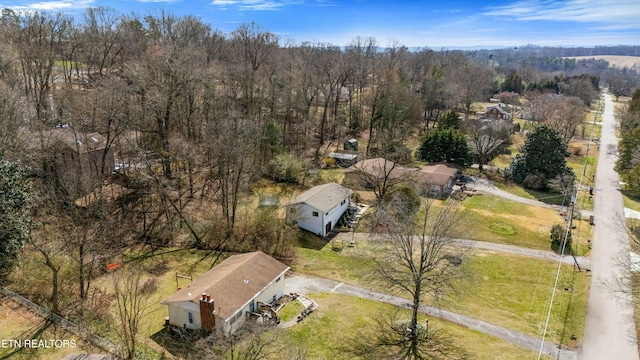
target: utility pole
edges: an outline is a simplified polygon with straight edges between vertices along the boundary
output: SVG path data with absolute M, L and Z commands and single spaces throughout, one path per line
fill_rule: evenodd
M 549 306 L 548 310 L 538 353 L 537 360 L 540 360 L 542 355 L 545 339 L 550 319 L 551 314 L 560 274 L 562 263 L 561 259 L 558 262 L 558 267 L 556 273 L 554 284 L 552 288 L 551 297 L 549 302 Z M 567 230 L 566 228 L 561 248 L 561 257 L 564 255 L 565 248 L 572 224 L 573 213 L 577 195 L 575 188 L 571 196 L 570 211 L 567 215 L 569 218 L 567 224 Z M 575 262 L 575 256 L 574 259 Z
M 571 201 L 570 210 L 568 214 L 569 218 L 568 223 L 568 228 L 565 234 L 562 247 L 562 251 L 564 254 L 564 248 L 565 250 L 567 240 L 572 228 L 572 222 L 575 205 L 576 200 L 577 196 L 575 190 L 571 197 Z M 571 248 L 569 249 L 570 253 L 574 260 L 574 264 L 578 267 L 579 272 L 581 272 L 581 268 Z

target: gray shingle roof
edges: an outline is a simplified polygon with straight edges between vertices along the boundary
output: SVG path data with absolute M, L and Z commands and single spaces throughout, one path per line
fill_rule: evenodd
M 304 203 L 325 213 L 332 209 L 336 206 L 342 204 L 340 203 L 353 193 L 353 191 L 334 182 L 316 186 L 315 186 L 295 198 L 289 205 Z

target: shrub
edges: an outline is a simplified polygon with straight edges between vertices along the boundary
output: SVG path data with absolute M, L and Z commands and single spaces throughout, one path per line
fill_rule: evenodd
M 562 252 L 562 244 L 566 231 L 565 226 L 558 224 L 554 224 L 550 232 L 551 244 L 551 248 L 558 253 Z M 565 253 L 569 253 L 571 249 L 571 231 L 568 231 L 566 244 L 565 247 Z
M 298 183 L 300 175 L 303 171 L 305 167 L 304 161 L 293 154 L 289 153 L 276 155 L 269 163 L 268 176 L 274 180 L 279 182 Z

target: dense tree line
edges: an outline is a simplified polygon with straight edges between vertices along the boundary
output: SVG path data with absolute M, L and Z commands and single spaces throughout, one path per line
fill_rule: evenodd
M 632 99 L 627 108 L 617 114 L 620 124 L 621 138 L 618 145 L 619 155 L 616 165 L 616 169 L 625 183 L 625 189 L 629 191 L 634 197 L 640 197 L 640 161 L 640 89 L 636 89 L 633 94 Z
M 471 105 L 503 90 L 512 95 L 503 101 L 516 106 L 524 93 L 530 100 L 549 91 L 579 98 L 587 105 L 594 96 L 599 78 L 589 75 L 548 77 L 525 63 L 516 70 L 482 57 L 483 52 L 435 51 L 428 49 L 413 51 L 395 42 L 381 47 L 374 38 L 355 38 L 346 48 L 323 43 L 285 41 L 255 23 L 243 24 L 227 35 L 192 16 L 180 17 L 161 11 L 144 15 L 122 15 L 110 8 L 89 8 L 79 23 L 64 13 L 20 13 L 4 10 L 0 19 L 0 45 L 5 50 L 0 57 L 0 106 L 5 116 L 0 120 L 0 145 L 6 157 L 32 166 L 44 215 L 73 207 L 74 200 L 95 190 L 110 175 L 104 158 L 94 164 L 99 178 L 79 180 L 64 174 L 47 174 L 53 160 L 42 137 L 55 128 L 72 128 L 79 145 L 89 133 L 98 133 L 105 137 L 105 148 L 114 152 L 120 171 L 118 181 L 135 192 L 120 207 L 125 207 L 119 220 L 109 215 L 114 209 L 101 207 L 92 220 L 70 219 L 69 224 L 126 221 L 132 223 L 130 238 L 169 244 L 172 230 L 187 228 L 192 246 L 224 247 L 238 240 L 239 199 L 253 181 L 263 175 L 295 183 L 306 176 L 294 173 L 321 166 L 323 154 L 350 136 L 367 138 L 366 155 L 396 160 L 409 158 L 412 150 L 404 143 L 409 136 L 435 127 L 446 128 L 448 119 L 460 121 L 453 111 L 463 112 L 465 123 L 475 119 Z M 186 210 L 195 198 L 213 200 L 216 213 L 223 221 L 200 230 L 193 224 L 203 221 Z M 490 141 L 491 146 L 478 146 L 490 138 L 485 130 L 469 132 L 477 135 L 473 147 L 483 160 L 502 140 Z M 544 112 L 535 110 L 539 121 L 561 120 L 557 127 L 562 129 L 569 117 L 548 106 Z M 87 227 L 82 239 L 106 232 Z M 456 138 L 463 142 L 465 129 L 459 124 L 455 126 Z M 566 140 L 575 134 L 575 126 L 569 125 L 564 134 Z M 463 154 L 454 156 L 466 165 L 468 158 Z
M 13 241 L 3 251 L 3 270 L 10 271 L 22 246 L 32 255 L 20 271 L 42 271 L 37 278 L 47 290 L 28 295 L 58 312 L 93 326 L 101 313 L 90 282 L 103 267 L 133 245 L 194 247 L 217 251 L 261 250 L 289 262 L 295 234 L 274 211 L 241 212 L 243 196 L 252 191 L 251 184 L 264 176 L 291 183 L 306 182 L 321 165 L 325 154 L 350 137 L 366 139 L 365 156 L 405 161 L 413 154 L 406 139 L 419 135 L 424 139 L 419 158 L 429 161 L 451 160 L 464 166 L 469 163 L 469 143 L 483 164 L 505 139 L 505 130 L 477 122 L 473 104 L 503 90 L 501 100 L 511 106 L 520 106 L 520 95 L 527 97 L 538 122 L 555 122 L 566 142 L 575 135 L 574 118 L 558 110 L 572 105 L 578 115 L 593 96 L 597 77 L 578 73 L 546 74 L 532 63 L 523 62 L 517 67 L 495 63 L 499 57 L 485 58 L 471 52 L 422 50 L 412 51 L 398 43 L 380 45 L 374 38 L 356 38 L 344 48 L 324 43 L 286 41 L 255 23 L 243 24 L 226 35 L 193 15 L 181 17 L 161 11 L 144 15 L 124 14 L 103 7 L 88 9 L 79 23 L 68 14 L 2 11 L 0 22 L 0 138 L 3 178 L 0 185 L 19 188 L 16 198 L 0 198 L 2 233 Z M 58 163 L 81 165 L 79 157 L 58 157 L 50 133 L 64 130 L 71 134 L 76 149 L 94 141 L 96 134 L 104 138 L 102 158 L 91 158 L 92 178 L 56 170 Z M 548 63 L 579 69 L 579 63 L 548 59 Z M 113 153 L 118 171 L 112 174 L 106 154 Z M 546 98 L 550 93 L 563 93 L 563 104 Z

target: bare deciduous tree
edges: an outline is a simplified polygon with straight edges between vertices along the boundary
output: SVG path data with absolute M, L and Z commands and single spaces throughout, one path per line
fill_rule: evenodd
M 134 266 L 124 268 L 112 274 L 112 279 L 114 288 L 116 303 L 116 320 L 119 327 L 118 335 L 125 351 L 124 355 L 126 359 L 134 359 L 138 343 L 137 337 L 140 329 L 140 322 L 146 315 L 150 302 L 149 294 L 145 294 L 144 288 L 143 270 Z
M 37 119 L 44 122 L 49 122 L 53 120 L 49 96 L 55 80 L 55 73 L 54 69 L 64 36 L 71 26 L 71 18 L 61 13 L 50 14 L 35 12 L 26 12 L 15 17 L 12 26 L 8 27 L 13 49 L 18 54 L 25 93 L 35 106 Z
M 241 329 L 232 334 L 225 334 L 216 332 L 203 339 L 197 341 L 192 351 L 189 351 L 188 358 L 192 360 L 209 359 L 240 360 L 256 360 L 269 359 L 274 357 L 283 358 L 283 354 L 291 354 L 287 359 L 302 359 L 305 357 L 295 356 L 305 353 L 299 349 L 291 348 L 284 349 L 281 345 L 276 344 L 281 334 L 279 330 L 274 328 L 250 322 L 244 324 Z
M 207 151 L 211 166 L 214 185 L 215 196 L 220 205 L 225 227 L 226 239 L 231 238 L 234 232 L 236 217 L 241 193 L 256 170 L 257 148 L 255 141 L 260 131 L 252 120 L 234 118 L 218 119 L 209 123 L 207 133 L 210 140 Z
M 377 314 L 373 320 L 369 321 L 368 326 L 363 327 L 362 331 L 357 334 L 357 338 L 349 339 L 345 345 L 344 351 L 366 359 L 370 358 L 383 359 L 407 359 L 460 360 L 468 358 L 468 354 L 456 345 L 455 339 L 439 326 L 427 320 L 423 323 L 418 324 L 419 331 L 417 336 L 421 345 L 420 357 L 408 355 L 401 350 L 408 336 L 412 336 L 408 323 L 402 314 L 401 310 L 394 312 Z
M 363 185 L 368 188 L 372 188 L 378 202 L 381 202 L 392 189 L 403 182 L 410 180 L 411 173 L 402 169 L 398 163 L 382 158 L 370 159 L 358 163 L 349 168 L 349 171 L 353 172 Z
M 391 335 L 397 340 L 391 342 L 383 330 L 378 340 L 392 348 L 394 353 L 404 359 L 419 359 L 432 358 L 429 352 L 430 336 L 419 323 L 418 318 L 420 307 L 426 296 L 430 296 L 435 304 L 444 299 L 446 295 L 455 289 L 456 281 L 464 275 L 462 263 L 466 256 L 466 250 L 453 244 L 459 223 L 458 205 L 456 201 L 450 200 L 438 205 L 432 200 L 427 200 L 424 209 L 424 218 L 417 223 L 415 218 L 407 218 L 399 215 L 407 212 L 397 211 L 405 206 L 403 198 L 396 198 L 386 204 L 386 209 L 378 210 L 377 219 L 380 239 L 379 243 L 382 249 L 375 258 L 378 276 L 393 288 L 398 290 L 411 297 L 410 304 L 411 317 L 402 326 L 403 336 Z M 398 324 L 395 321 L 389 325 Z M 393 332 L 393 328 L 387 330 Z
M 465 121 L 467 120 L 471 112 L 471 107 L 474 102 L 485 99 L 490 93 L 492 82 L 493 73 L 492 70 L 484 66 L 474 64 L 464 66 L 458 70 L 455 82 L 456 86 L 456 95 L 465 114 Z
M 508 138 L 510 133 L 510 122 L 507 124 L 500 120 L 494 120 L 489 122 L 473 121 L 467 128 L 468 139 L 471 150 L 476 153 L 480 171 L 484 171 L 484 165 L 489 161 L 491 157 Z

